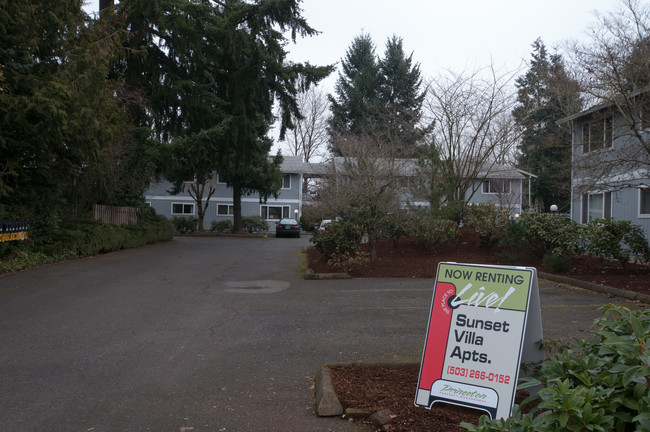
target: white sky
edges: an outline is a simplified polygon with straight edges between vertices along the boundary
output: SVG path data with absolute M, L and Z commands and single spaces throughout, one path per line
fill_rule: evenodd
M 497 69 L 514 70 L 530 57 L 532 42 L 540 36 L 550 51 L 567 39 L 583 38 L 588 24 L 594 22 L 594 10 L 605 13 L 613 10 L 619 4 L 618 0 L 402 0 L 302 0 L 303 14 L 309 24 L 322 33 L 317 36 L 297 40 L 297 44 L 289 44 L 290 58 L 295 61 L 307 61 L 316 65 L 334 64 L 340 62 L 354 38 L 363 32 L 370 34 L 376 45 L 376 54 L 382 55 L 388 38 L 394 35 L 402 37 L 407 54 L 413 53 L 413 59 L 419 63 L 424 77 L 435 76 L 442 68 L 458 72 L 494 64 Z M 87 0 L 86 11 L 97 11 L 99 0 Z M 328 79 L 333 82 L 336 74 Z
M 589 24 L 595 21 L 594 11 L 605 13 L 613 11 L 620 3 L 616 0 L 389 0 L 302 0 L 303 14 L 309 25 L 322 33 L 317 36 L 297 40 L 296 44 L 289 43 L 290 59 L 297 62 L 308 61 L 316 66 L 339 63 L 355 37 L 364 32 L 370 34 L 375 43 L 377 55 L 382 57 L 387 39 L 393 35 L 402 37 L 406 54 L 413 53 L 413 60 L 420 65 L 423 78 L 434 77 L 445 69 L 458 72 L 494 65 L 497 70 L 504 72 L 526 67 L 523 63 L 530 58 L 532 42 L 540 36 L 550 52 L 567 40 L 584 39 Z M 338 75 L 336 71 L 322 83 L 325 90 L 331 93 Z M 86 11 L 97 11 L 98 0 L 87 0 Z

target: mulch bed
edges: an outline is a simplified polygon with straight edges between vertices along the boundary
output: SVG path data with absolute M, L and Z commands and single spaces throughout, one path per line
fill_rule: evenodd
M 348 366 L 330 366 L 330 372 L 335 390 L 343 408 L 354 408 L 372 412 L 389 409 L 395 417 L 387 429 L 372 425 L 367 419 L 361 421 L 374 427 L 376 431 L 389 430 L 393 432 L 439 432 L 464 431 L 459 425 L 462 422 L 477 424 L 479 417 L 485 413 L 481 411 L 444 403 L 434 403 L 431 410 L 413 405 L 419 374 L 419 366 L 408 365 L 403 367 L 370 367 Z M 514 402 L 519 403 L 529 395 L 526 391 L 518 391 Z
M 419 244 L 413 239 L 401 239 L 396 248 L 390 240 L 379 241 L 376 248 L 378 258 L 376 262 L 364 264 L 356 267 L 348 274 L 355 278 L 397 277 L 434 278 L 439 261 L 466 263 L 510 265 L 500 255 L 500 250 L 497 246 L 487 249 L 479 246 L 478 237 L 472 228 L 464 227 L 458 240 L 450 245 L 441 246 L 433 250 Z M 650 266 L 630 263 L 624 270 L 618 262 L 604 262 L 599 259 L 586 256 L 573 256 L 570 270 L 565 273 L 559 273 L 543 266 L 541 259 L 527 251 L 523 256 L 523 261 L 517 264 L 538 268 L 538 270 L 598 284 L 642 293 L 650 295 Z M 341 269 L 328 266 L 317 251 L 312 248 L 307 248 L 308 267 L 316 273 L 341 272 Z
M 344 408 L 356 408 L 374 412 L 389 408 L 396 417 L 388 428 L 375 427 L 375 431 L 412 432 L 461 431 L 460 422 L 476 424 L 482 412 L 458 406 L 440 403 L 434 404 L 431 410 L 415 406 L 414 399 L 420 367 L 385 368 L 381 367 L 336 366 L 330 368 L 335 391 Z M 378 261 L 359 266 L 349 273 L 354 278 L 404 277 L 423 278 L 434 278 L 439 261 L 446 261 L 464 263 L 509 265 L 499 255 L 499 248 L 484 249 L 480 247 L 476 233 L 470 228 L 464 227 L 461 231 L 461 237 L 455 243 L 432 250 L 418 244 L 412 239 L 401 239 L 396 247 L 389 241 L 380 241 L 376 246 Z M 520 265 L 535 267 L 539 270 L 603 285 L 650 295 L 650 265 L 629 264 L 625 270 L 616 262 L 606 262 L 586 256 L 574 256 L 568 273 L 557 273 L 542 266 L 541 259 L 526 251 Z M 341 272 L 341 269 L 329 267 L 322 259 L 319 253 L 312 248 L 307 248 L 308 267 L 316 273 Z M 526 392 L 517 392 L 517 404 L 526 396 Z

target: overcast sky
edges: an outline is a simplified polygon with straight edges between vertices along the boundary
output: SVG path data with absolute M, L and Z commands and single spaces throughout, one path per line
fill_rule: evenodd
M 424 77 L 434 76 L 442 69 L 450 69 L 455 72 L 487 66 L 492 63 L 499 69 L 514 70 L 530 57 L 532 42 L 540 36 L 549 50 L 568 39 L 583 38 L 588 25 L 593 22 L 595 10 L 605 13 L 613 10 L 618 4 L 618 0 L 443 0 L 303 0 L 302 5 L 304 16 L 312 27 L 321 32 L 318 36 L 302 39 L 288 46 L 292 60 L 309 62 L 316 65 L 334 64 L 340 62 L 354 38 L 363 32 L 370 34 L 376 45 L 377 54 L 382 55 L 388 38 L 395 34 L 403 39 L 405 49 L 421 66 Z M 97 11 L 98 0 L 89 0 L 86 10 Z M 330 80 L 335 81 L 334 73 Z
M 382 57 L 387 39 L 393 35 L 402 37 L 406 54 L 413 53 L 414 62 L 420 63 L 423 78 L 434 77 L 445 69 L 460 72 L 493 65 L 502 72 L 523 68 L 532 51 L 531 44 L 540 36 L 550 51 L 571 39 L 584 39 L 589 24 L 595 21 L 594 11 L 605 13 L 613 11 L 620 4 L 618 0 L 418 0 L 302 0 L 303 14 L 309 25 L 322 33 L 316 36 L 299 40 L 287 47 L 291 60 L 320 65 L 335 64 L 341 61 L 354 38 L 364 32 L 370 34 L 375 43 L 377 55 Z M 338 74 L 334 73 L 323 84 L 327 92 L 331 93 Z M 97 11 L 98 0 L 90 0 L 86 10 Z

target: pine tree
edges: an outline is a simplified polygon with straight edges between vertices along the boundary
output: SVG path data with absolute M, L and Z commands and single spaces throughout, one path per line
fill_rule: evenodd
M 425 92 L 420 90 L 422 82 L 419 65 L 413 63 L 412 55 L 405 56 L 402 38 L 394 36 L 388 40 L 383 58 L 376 58 L 374 43 L 369 35 L 363 34 L 354 39 L 343 61 L 335 89 L 336 97 L 330 95 L 332 115 L 330 122 L 330 149 L 334 155 L 341 155 L 336 143 L 338 139 L 345 139 L 346 135 L 358 135 L 369 134 L 382 139 L 378 145 L 389 145 L 394 148 L 393 156 L 408 157 L 416 157 L 418 147 L 432 128 L 421 125 L 421 110 Z
M 298 36 L 316 35 L 316 31 L 310 27 L 301 15 L 300 0 L 263 0 L 253 3 L 240 0 L 227 0 L 216 6 L 221 20 L 221 54 L 218 60 L 220 65 L 217 94 L 226 103 L 225 110 L 228 116 L 228 127 L 218 146 L 218 169 L 229 186 L 233 187 L 234 226 L 235 232 L 241 230 L 241 199 L 244 194 L 258 193 L 262 202 L 278 192 L 281 187 L 282 174 L 278 168 L 283 159 L 279 155 L 269 161 L 268 154 L 273 142 L 267 138 L 267 133 L 274 120 L 273 105 L 277 99 L 280 109 L 280 139 L 284 139 L 287 128 L 293 127 L 291 117 L 299 114 L 296 96 L 298 87 L 306 88 L 326 77 L 332 70 L 330 66 L 318 67 L 307 64 L 293 64 L 286 61 L 285 46 L 287 42 L 281 30 L 290 32 L 293 41 Z
M 121 194 L 131 188 L 127 183 L 134 178 L 123 179 L 112 162 L 125 155 L 111 143 L 124 141 L 125 123 L 114 95 L 114 83 L 106 78 L 111 63 L 115 58 L 119 37 L 100 26 L 88 22 L 81 8 L 81 0 L 50 2 L 21 0 L 9 2 L 0 9 L 0 63 L 4 72 L 4 91 L 0 97 L 0 194 L 4 207 L 16 217 L 19 212 L 25 217 L 41 217 L 67 215 L 77 216 L 90 211 L 90 205 L 106 197 Z
M 421 127 L 422 106 L 426 93 L 421 90 L 422 82 L 419 64 L 413 64 L 412 54 L 407 57 L 404 52 L 402 39 L 394 36 L 387 41 L 384 56 L 379 62 L 381 77 L 381 83 L 379 96 L 382 113 L 380 127 L 385 129 L 386 141 L 399 143 L 399 154 L 404 157 L 416 157 L 418 146 L 422 145 L 427 133 L 431 132 L 431 127 Z
M 532 186 L 533 199 L 543 208 L 547 209 L 554 203 L 562 209 L 568 206 L 570 199 L 571 148 L 571 135 L 566 126 L 560 126 L 555 122 L 581 110 L 578 84 L 569 78 L 560 55 L 549 55 L 543 42 L 538 38 L 532 45 L 533 49 L 529 69 L 524 76 L 517 78 L 516 83 L 518 91 L 518 104 L 512 112 L 517 123 L 522 129 L 522 136 L 520 145 L 519 168 L 539 176 Z
M 377 109 L 381 82 L 380 69 L 376 57 L 374 43 L 369 34 L 361 34 L 354 39 L 341 64 L 341 71 L 335 86 L 336 97 L 329 95 L 332 113 L 329 130 L 331 139 L 330 150 L 335 155 L 340 156 L 340 152 L 336 145 L 336 140 L 348 134 L 360 134 L 376 123 Z

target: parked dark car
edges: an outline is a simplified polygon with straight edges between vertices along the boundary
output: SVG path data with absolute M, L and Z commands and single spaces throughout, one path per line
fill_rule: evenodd
M 298 222 L 294 219 L 285 218 L 280 220 L 276 227 L 276 237 L 283 237 L 283 236 L 300 238 L 301 230 Z

